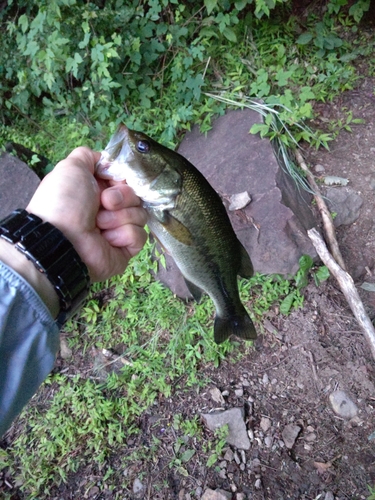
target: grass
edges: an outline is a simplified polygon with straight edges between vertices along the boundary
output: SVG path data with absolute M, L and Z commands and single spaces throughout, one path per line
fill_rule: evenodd
M 189 417 L 183 412 L 168 417 L 168 410 L 153 426 L 150 436 L 141 436 L 141 421 L 156 406 L 167 406 L 168 398 L 181 398 L 186 406 L 188 397 L 208 383 L 202 368 L 216 368 L 224 359 L 233 364 L 252 349 L 251 343 L 226 342 L 218 347 L 213 341 L 213 304 L 207 297 L 198 305 L 179 300 L 152 278 L 151 247 L 148 243 L 125 273 L 103 284 L 94 285 L 90 296 L 79 316 L 66 325 L 64 333 L 73 352 L 73 360 L 66 363 L 66 372 L 51 375 L 17 422 L 17 434 L 12 444 L 0 452 L 0 470 L 9 469 L 13 482 L 31 499 L 48 499 L 53 487 L 77 475 L 97 475 L 95 480 L 87 479 L 87 488 L 98 483 L 110 489 L 119 484 L 123 490 L 113 494 L 122 499 L 132 489 L 131 478 L 123 474 L 124 469 L 143 464 L 142 470 L 170 468 L 183 476 L 192 473 L 191 464 L 195 460 L 203 467 L 214 467 L 224 448 L 225 428 L 215 436 L 207 436 L 197 416 Z M 125 109 L 129 105 L 128 125 L 143 129 L 171 147 L 177 144 L 181 133 L 196 122 L 204 133 L 211 128 L 211 119 L 228 107 L 255 106 L 264 116 L 264 124 L 256 132 L 277 140 L 286 166 L 290 165 L 287 148 L 303 140 L 315 146 L 326 145 L 338 129 L 348 129 L 354 121 L 350 114 L 344 121 L 331 124 L 330 135 L 313 132 L 306 124 L 314 117 L 313 102 L 331 100 L 344 90 L 353 88 L 359 76 L 352 62 L 355 58 L 372 57 L 374 39 L 354 31 L 352 25 L 339 25 L 333 28 L 346 42 L 337 49 L 326 49 L 323 56 L 313 44 L 297 44 L 300 26 L 292 17 L 286 24 L 271 17 L 247 26 L 238 44 L 206 42 L 211 51 L 209 58 L 202 54 L 202 65 L 205 69 L 201 97 L 181 104 L 180 82 L 163 67 L 166 83 L 148 107 L 137 101 L 123 103 Z M 0 125 L 0 145 L 12 140 L 46 156 L 55 164 L 76 146 L 84 144 L 100 150 L 107 141 L 118 117 L 100 123 L 78 113 L 64 116 L 40 113 L 31 118 L 15 111 L 11 121 Z M 263 318 L 271 308 L 278 308 L 284 315 L 303 304 L 302 288 L 311 272 L 312 262 L 302 262 L 295 279 L 257 275 L 250 280 L 240 282 L 240 293 L 259 329 Z M 307 20 L 306 29 L 318 40 L 312 17 Z M 327 277 L 324 269 L 313 274 L 317 283 Z M 156 481 L 154 488 L 161 491 L 169 486 Z M 109 359 L 99 355 L 104 351 L 113 354 Z M 175 61 L 186 56 L 176 50 Z M 255 98 L 262 99 L 264 104 L 254 103 Z M 375 498 L 371 488 L 369 500 Z M 123 118 L 123 108 L 117 110 Z
M 238 341 L 227 341 L 218 346 L 213 341 L 213 304 L 206 296 L 201 304 L 184 303 L 153 279 L 150 267 L 152 246 L 148 243 L 139 257 L 134 259 L 124 275 L 108 281 L 104 289 L 95 284 L 81 315 L 66 326 L 65 331 L 74 359 L 66 373 L 52 374 L 18 421 L 18 436 L 2 459 L 22 489 L 32 498 L 48 498 L 51 487 L 67 480 L 69 476 L 83 470 L 88 459 L 103 474 L 116 481 L 111 464 L 119 456 L 128 456 L 127 461 L 152 463 L 161 451 L 164 436 L 173 428 L 174 455 L 167 458 L 167 466 L 186 476 L 190 460 L 196 454 L 203 456 L 207 467 L 213 466 L 219 458 L 225 442 L 222 432 L 212 439 L 206 438 L 197 416 L 187 419 L 177 413 L 164 432 L 155 435 L 146 454 L 142 446 L 138 446 L 129 459 L 128 440 L 136 439 L 140 431 L 139 422 L 145 412 L 176 394 L 185 394 L 209 383 L 202 373 L 202 367 L 217 367 L 224 358 L 234 363 L 251 348 L 251 342 L 244 343 L 240 354 Z M 304 299 L 294 281 L 256 274 L 251 280 L 240 282 L 241 298 L 248 306 L 255 321 L 259 323 L 262 317 L 276 304 L 282 304 L 286 297 L 290 297 L 288 309 L 301 306 Z M 116 353 L 114 358 L 121 368 L 102 357 L 95 361 L 92 356 L 104 350 Z M 40 399 L 46 391 L 49 396 L 47 402 Z

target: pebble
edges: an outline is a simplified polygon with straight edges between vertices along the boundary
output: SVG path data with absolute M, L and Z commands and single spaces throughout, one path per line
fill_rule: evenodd
M 241 462 L 240 458 L 237 452 L 235 452 L 234 455 L 234 459 L 238 466 Z
M 233 461 L 234 457 L 234 455 L 233 451 L 229 448 L 228 448 L 225 453 L 224 457 L 224 461 L 225 460 L 229 462 Z
M 320 164 L 316 164 L 314 168 L 315 172 L 320 173 L 320 172 L 324 172 L 325 170 L 324 166 Z
M 138 479 L 140 478 L 136 478 L 134 481 L 133 486 L 133 493 L 136 495 L 140 494 L 144 488 L 144 486 L 140 480 Z
M 231 409 L 214 413 L 202 414 L 201 415 L 209 429 L 213 431 L 228 423 L 228 430 L 227 443 L 239 449 L 243 449 L 247 450 L 250 449 L 250 441 L 248 437 L 244 420 L 244 411 L 240 408 L 231 408 Z
M 236 500 L 246 500 L 246 495 L 243 493 L 237 493 L 236 496 Z
M 266 436 L 264 440 L 265 444 L 267 448 L 270 448 L 272 445 L 273 440 L 271 436 Z
M 222 394 L 218 388 L 216 387 L 213 388 L 209 390 L 211 391 L 209 391 L 213 400 L 217 403 L 224 405 L 225 403 L 225 401 Z
M 256 489 L 260 489 L 261 487 L 261 479 L 258 479 L 256 480 L 254 485 Z
M 334 500 L 334 496 L 332 492 L 331 491 L 327 491 L 329 492 L 326 492 L 324 499 L 325 500 Z
M 308 442 L 310 442 L 314 441 L 318 438 L 317 437 L 315 433 L 311 433 L 309 434 L 305 437 L 305 440 Z
M 232 493 L 221 489 L 211 490 L 213 489 L 207 489 L 201 498 L 201 500 L 231 500 L 232 496 Z
M 266 417 L 262 417 L 260 422 L 260 426 L 263 431 L 265 432 L 270 429 L 271 425 L 271 421 L 270 419 Z
M 269 378 L 267 373 L 264 373 L 262 380 L 263 385 L 267 385 L 269 382 Z
M 331 405 L 334 412 L 339 416 L 346 419 L 351 419 L 355 417 L 358 412 L 358 408 L 354 402 L 350 399 L 344 391 L 339 390 L 331 393 L 329 399 Z
M 240 398 L 243 397 L 243 392 L 244 394 L 243 388 L 238 388 L 240 389 L 236 389 L 235 392 L 236 397 Z
M 293 447 L 298 436 L 301 431 L 301 427 L 297 425 L 291 424 L 287 424 L 289 425 L 286 425 L 282 432 L 282 437 L 285 445 L 289 450 Z
M 72 357 L 72 351 L 69 347 L 67 342 L 66 339 L 62 338 L 61 337 L 60 344 L 60 355 L 62 359 L 68 359 Z

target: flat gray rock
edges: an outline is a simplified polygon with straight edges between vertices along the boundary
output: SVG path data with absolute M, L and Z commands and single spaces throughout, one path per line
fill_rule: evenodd
M 26 164 L 17 158 L 7 153 L 0 154 L 0 219 L 6 217 L 9 213 L 18 208 L 25 208 L 28 204 L 31 198 L 40 182 L 38 177 Z
M 239 449 L 249 450 L 250 446 L 250 441 L 247 434 L 245 422 L 244 423 L 243 409 L 239 408 L 231 408 L 231 409 L 223 411 L 214 412 L 206 414 L 201 414 L 208 428 L 213 431 L 227 424 L 229 431 L 227 439 L 227 443 Z
M 336 228 L 342 225 L 348 225 L 353 223 L 358 219 L 363 202 L 362 197 L 355 192 L 351 187 L 332 187 L 326 189 L 327 205 L 330 211 L 337 214 L 334 219 L 334 224 Z
M 304 253 L 316 258 L 315 250 L 306 234 L 306 230 L 314 226 L 315 222 L 310 206 L 310 199 L 308 194 L 297 187 L 294 182 L 279 164 L 270 141 L 248 133 L 251 126 L 261 121 L 260 115 L 254 111 L 246 109 L 231 111 L 216 120 L 207 135 L 202 135 L 197 127 L 187 134 L 182 142 L 178 151 L 200 170 L 223 199 L 236 234 L 247 250 L 252 260 L 255 271 L 266 274 L 275 273 L 285 275 L 295 274 L 299 267 L 298 260 Z M 167 269 L 159 269 L 158 278 L 180 297 L 184 298 L 191 297 L 171 256 L 166 256 Z M 228 210 L 232 196 L 244 192 L 250 196 L 251 202 L 239 210 L 232 211 Z

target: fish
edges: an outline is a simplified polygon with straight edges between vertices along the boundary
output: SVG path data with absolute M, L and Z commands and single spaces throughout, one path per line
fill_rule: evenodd
M 220 344 L 232 335 L 248 340 L 256 339 L 257 335 L 255 327 L 239 296 L 238 277 L 249 278 L 253 275 L 253 265 L 246 250 L 235 234 L 224 205 L 220 197 L 201 172 L 180 154 L 160 144 L 142 132 L 132 130 L 121 123 L 104 150 L 96 166 L 96 175 L 100 178 L 126 182 L 141 199 L 148 215 L 148 224 L 150 231 L 174 260 L 185 280 L 188 289 L 195 300 L 199 303 L 203 292 L 207 293 L 214 303 L 216 310 L 214 322 L 214 341 Z

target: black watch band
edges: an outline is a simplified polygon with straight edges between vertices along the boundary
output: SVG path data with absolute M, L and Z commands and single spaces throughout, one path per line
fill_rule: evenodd
M 0 222 L 0 237 L 11 243 L 34 264 L 39 271 L 45 274 L 54 287 L 59 298 L 60 304 L 60 312 L 56 320 L 60 327 L 70 318 L 87 295 L 90 287 L 90 280 L 87 268 L 70 242 L 61 231 L 48 222 L 43 222 L 41 218 L 22 209 L 18 209 Z

